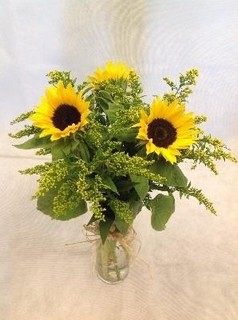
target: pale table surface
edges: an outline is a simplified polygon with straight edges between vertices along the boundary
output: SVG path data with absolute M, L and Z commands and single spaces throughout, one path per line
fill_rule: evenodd
M 112 286 L 102 283 L 97 277 L 94 270 L 94 257 L 95 246 L 87 242 L 69 246 L 65 244 L 85 240 L 82 230 L 85 222 L 89 219 L 89 215 L 66 222 L 53 221 L 35 209 L 35 202 L 30 199 L 36 187 L 35 177 L 21 176 L 17 171 L 37 164 L 41 160 L 30 158 L 22 158 L 14 156 L 0 158 L 1 181 L 0 186 L 1 207 L 0 232 L 0 320 L 69 320 L 73 319 L 86 320 L 96 319 L 117 320 L 127 319 L 134 320 L 187 320 L 238 320 L 238 205 L 237 196 L 238 184 L 237 165 L 228 163 L 219 163 L 220 176 L 214 176 L 204 167 L 192 172 L 185 167 L 186 175 L 213 200 L 218 210 L 217 217 L 210 214 L 194 200 L 176 200 L 176 211 L 163 232 L 155 232 L 150 225 L 150 213 L 144 209 L 136 220 L 134 226 L 141 243 L 141 249 L 138 256 L 132 263 L 129 276 L 123 283 Z

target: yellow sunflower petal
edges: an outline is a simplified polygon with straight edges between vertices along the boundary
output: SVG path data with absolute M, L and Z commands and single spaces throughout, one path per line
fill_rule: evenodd
M 49 135 L 52 141 L 68 136 L 73 133 L 80 129 L 88 123 L 87 118 L 90 112 L 89 107 L 89 102 L 85 101 L 82 96 L 82 92 L 76 93 L 74 89 L 71 84 L 68 84 L 66 88 L 61 80 L 56 87 L 50 87 L 46 89 L 45 96 L 41 98 L 41 103 L 36 108 L 34 114 L 31 115 L 30 118 L 33 122 L 35 126 L 41 128 L 42 132 L 40 133 L 40 137 L 43 137 Z
M 149 154 L 156 151 L 156 147 L 153 143 L 151 138 L 146 145 L 146 150 L 147 154 Z
M 133 69 L 128 67 L 125 63 L 122 62 L 116 63 L 112 61 L 108 61 L 105 65 L 104 68 L 100 68 L 100 67 L 95 70 L 93 75 L 88 77 L 89 82 L 94 86 L 96 86 L 102 82 L 104 81 L 121 79 L 128 80 L 129 76 L 132 71 L 134 71 Z
M 196 141 L 197 131 L 195 127 L 194 117 L 193 113 L 185 113 L 185 106 L 177 101 L 175 100 L 170 104 L 160 98 L 155 98 L 151 105 L 150 112 L 148 116 L 142 113 L 140 118 L 140 122 L 137 126 L 140 128 L 136 139 L 145 140 L 146 142 L 146 150 L 147 154 L 154 152 L 163 157 L 168 161 L 172 163 L 176 163 L 176 156 L 180 155 L 179 149 L 184 149 L 188 148 Z
M 165 148 L 161 148 L 161 153 L 164 158 L 172 164 L 174 164 L 176 161 L 176 155 L 170 150 Z

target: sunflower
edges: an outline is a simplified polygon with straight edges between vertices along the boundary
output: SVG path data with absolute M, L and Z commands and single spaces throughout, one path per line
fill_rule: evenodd
M 121 79 L 128 80 L 129 78 L 130 73 L 134 71 L 133 69 L 128 67 L 125 63 L 121 62 L 117 63 L 110 61 L 106 63 L 104 68 L 97 68 L 92 76 L 89 76 L 89 81 L 93 86 L 97 86 L 99 83 L 110 80 L 117 80 Z
M 57 140 L 64 137 L 68 136 L 73 133 L 80 129 L 88 123 L 87 118 L 89 112 L 89 103 L 82 99 L 82 92 L 76 93 L 71 84 L 68 84 L 65 88 L 62 81 L 59 81 L 57 87 L 52 86 L 46 89 L 45 96 L 41 100 L 41 104 L 35 109 L 34 113 L 30 117 L 36 127 L 43 129 L 41 133 L 40 132 L 40 137 L 44 137 L 51 134 L 51 141 Z
M 176 156 L 180 155 L 179 149 L 186 149 L 196 141 L 197 131 L 195 128 L 193 113 L 185 113 L 185 106 L 181 104 L 176 100 L 170 104 L 166 101 L 159 98 L 156 98 L 152 103 L 149 116 L 145 111 L 142 111 L 141 116 L 140 123 L 135 126 L 140 127 L 137 138 L 142 140 L 146 140 L 146 152 L 149 154 L 154 152 L 163 157 L 172 164 L 176 162 Z

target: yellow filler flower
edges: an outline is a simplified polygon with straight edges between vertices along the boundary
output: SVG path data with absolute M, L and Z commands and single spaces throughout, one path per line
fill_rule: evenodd
M 128 67 L 125 63 L 121 62 L 117 63 L 111 61 L 107 62 L 104 68 L 102 68 L 98 67 L 95 71 L 93 75 L 88 77 L 92 85 L 95 86 L 100 83 L 104 81 L 113 80 L 123 79 L 128 80 L 129 78 L 130 72 L 131 72 L 135 71 L 133 69 Z
M 179 149 L 185 149 L 194 143 L 197 138 L 197 130 L 195 129 L 195 125 L 193 113 L 185 113 L 185 106 L 181 104 L 176 100 L 170 104 L 166 101 L 159 98 L 156 98 L 152 103 L 149 116 L 145 111 L 142 111 L 141 116 L 140 123 L 135 126 L 140 127 L 137 137 L 139 139 L 147 141 L 146 146 L 146 150 L 147 154 L 154 152 L 163 157 L 172 164 L 176 162 L 176 156 L 180 155 Z
M 57 140 L 64 137 L 68 136 L 72 133 L 74 133 L 80 129 L 88 123 L 87 118 L 89 112 L 89 103 L 82 99 L 82 92 L 76 93 L 71 84 L 68 84 L 66 88 L 64 86 L 62 81 L 59 81 L 57 87 L 52 86 L 46 89 L 45 96 L 41 98 L 41 104 L 35 109 L 34 113 L 30 117 L 36 127 L 43 129 L 41 133 L 40 132 L 40 137 L 44 137 L 51 134 L 51 141 Z

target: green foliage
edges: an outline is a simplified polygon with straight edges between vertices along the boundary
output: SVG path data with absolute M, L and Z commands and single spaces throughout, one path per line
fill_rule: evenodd
M 69 171 L 71 168 L 67 166 L 67 163 L 61 160 L 57 160 L 59 161 L 54 161 L 50 163 L 46 163 L 45 166 L 41 165 L 28 170 L 22 171 L 22 173 L 33 174 L 40 174 L 40 177 L 38 181 L 39 182 L 39 186 L 38 190 L 36 194 L 36 197 L 44 196 L 45 194 L 46 193 L 55 188 L 67 178 L 69 174 Z
M 31 115 L 35 112 L 32 110 L 31 111 L 24 113 L 23 113 L 15 119 L 9 124 L 13 125 L 19 123 L 28 119 L 30 115 Z
M 130 178 L 138 195 L 142 201 L 145 198 L 148 193 L 149 189 L 149 179 L 143 176 L 133 175 L 135 174 L 130 174 Z
M 86 212 L 88 206 L 93 215 L 88 224 L 95 223 L 99 226 L 100 235 L 104 243 L 112 227 L 125 235 L 136 216 L 145 205 L 152 212 L 151 219 L 152 228 L 163 231 L 175 209 L 174 193 L 178 192 L 181 197 L 194 197 L 210 211 L 215 214 L 214 206 L 200 190 L 192 187 L 179 167 L 179 163 L 189 159 L 192 163 L 192 169 L 201 163 L 217 174 L 215 162 L 222 159 L 237 162 L 235 158 L 221 141 L 205 134 L 198 126 L 207 120 L 204 115 L 195 116 L 195 122 L 198 135 L 197 141 L 189 148 L 181 151 L 181 155 L 177 157 L 177 164 L 171 164 L 155 154 L 146 155 L 144 144 L 137 142 L 138 129 L 135 125 L 140 121 L 141 111 L 148 109 L 148 104 L 142 100 L 142 87 L 138 75 L 134 72 L 130 73 L 129 80 L 121 79 L 102 81 L 95 89 L 87 80 L 80 84 L 76 84 L 76 79 L 71 77 L 70 72 L 60 71 L 53 71 L 48 74 L 49 83 L 56 86 L 59 81 L 63 81 L 65 87 L 70 83 L 78 92 L 82 90 L 84 98 L 90 103 L 90 114 L 88 118 L 88 124 L 77 132 L 67 137 L 52 142 L 49 136 L 40 139 L 41 130 L 33 125 L 26 124 L 19 132 L 10 134 L 11 138 L 19 139 L 27 136 L 26 141 L 15 146 L 20 149 L 36 149 L 36 155 L 51 154 L 52 160 L 20 172 L 24 174 L 38 174 L 38 190 L 33 198 L 37 198 L 37 209 L 54 219 L 67 220 L 78 217 Z M 164 98 L 170 103 L 176 99 L 184 104 L 192 91 L 191 87 L 196 84 L 197 70 L 192 69 L 179 77 L 178 84 L 167 78 L 163 78 L 170 88 L 170 92 L 165 94 Z M 15 124 L 27 120 L 33 111 L 21 115 L 11 123 Z M 156 192 L 155 198 L 151 198 L 151 191 Z
M 37 134 L 41 132 L 41 129 L 38 128 L 31 125 L 32 126 L 28 125 L 25 125 L 25 129 L 21 130 L 18 132 L 14 134 L 13 133 L 9 133 L 9 136 L 12 138 L 19 139 L 26 136 L 29 137 L 29 136 Z
M 50 216 L 54 219 L 61 220 L 68 220 L 79 216 L 83 214 L 87 211 L 87 207 L 86 202 L 78 198 L 79 197 L 75 198 L 77 194 L 72 194 L 71 189 L 69 189 L 70 186 L 71 185 L 65 182 L 62 185 L 50 190 L 42 196 L 39 196 L 37 200 L 37 209 L 45 214 Z
M 180 168 L 176 165 L 177 164 L 173 165 L 163 160 L 159 160 L 161 161 L 156 161 L 151 167 L 152 172 L 166 178 L 166 185 L 169 186 L 177 186 L 186 187 L 187 183 L 187 179 L 184 175 Z
M 81 145 L 84 143 L 77 140 L 66 138 L 63 139 L 57 140 L 52 143 L 51 144 L 51 148 L 52 160 L 65 159 L 66 159 L 70 156 L 72 156 L 76 154 L 77 152 L 81 152 L 82 147 L 78 145 L 82 144 Z
M 207 117 L 204 115 L 199 115 L 195 116 L 195 124 L 197 124 L 197 125 L 207 121 Z
M 109 233 L 110 229 L 112 226 L 114 222 L 114 221 L 111 217 L 107 217 L 105 220 L 101 220 L 99 223 L 99 230 L 101 239 L 103 244 L 104 244 L 106 240 Z
M 16 148 L 21 149 L 32 149 L 46 147 L 50 146 L 50 142 L 49 137 L 41 138 L 39 138 L 39 134 L 35 134 L 34 137 L 33 137 L 30 139 L 21 144 L 17 145 L 15 145 Z
M 67 71 L 60 71 L 56 70 L 48 73 L 47 75 L 49 78 L 49 84 L 56 85 L 60 81 L 62 81 L 65 87 L 69 84 L 72 84 L 70 85 L 74 86 L 77 79 L 76 78 L 74 79 L 71 78 L 71 72 Z
M 224 160 L 224 161 L 228 160 L 236 163 L 237 159 L 232 155 L 228 148 L 224 145 L 222 141 L 216 138 L 213 138 L 209 135 L 204 135 L 202 134 L 200 139 L 193 145 L 192 145 L 190 149 L 184 150 L 181 159 L 178 161 L 182 161 L 184 158 L 189 159 L 193 162 L 192 169 L 196 169 L 197 165 L 201 163 L 208 167 L 213 173 L 218 174 L 216 167 L 216 161 L 220 160 Z
M 130 202 L 124 201 L 117 199 L 112 199 L 109 203 L 110 208 L 111 208 L 115 215 L 115 220 L 122 221 L 129 225 L 132 223 L 133 219 L 132 220 L 133 216 L 132 213 L 130 209 Z
M 179 83 L 178 85 L 167 77 L 164 78 L 164 80 L 170 88 L 171 92 L 164 94 L 163 98 L 169 102 L 170 103 L 177 99 L 182 103 L 185 103 L 190 94 L 192 94 L 193 90 L 192 92 L 191 86 L 197 85 L 196 84 L 196 79 L 198 76 L 198 70 L 196 69 L 191 69 L 186 72 L 185 75 L 181 74 L 179 78 Z
M 106 173 L 103 173 L 101 177 L 102 181 L 102 182 L 105 186 L 105 187 L 110 189 L 112 191 L 117 194 L 119 194 L 119 193 L 115 184 L 110 176 L 111 175 L 107 175 L 109 174 L 105 172 Z
M 154 229 L 158 231 L 161 231 L 165 229 L 166 224 L 171 216 L 175 209 L 175 203 L 174 198 L 172 195 L 168 195 L 158 194 L 154 199 L 150 201 L 150 205 L 152 212 L 151 220 L 151 224 Z
M 202 190 L 192 187 L 190 185 L 186 188 L 179 187 L 175 188 L 180 192 L 180 197 L 185 196 L 186 198 L 193 197 L 197 199 L 199 203 L 199 204 L 203 204 L 206 208 L 206 209 L 210 211 L 211 213 L 216 214 L 216 210 L 213 205 L 211 201 L 209 201 L 207 197 L 203 194 Z

